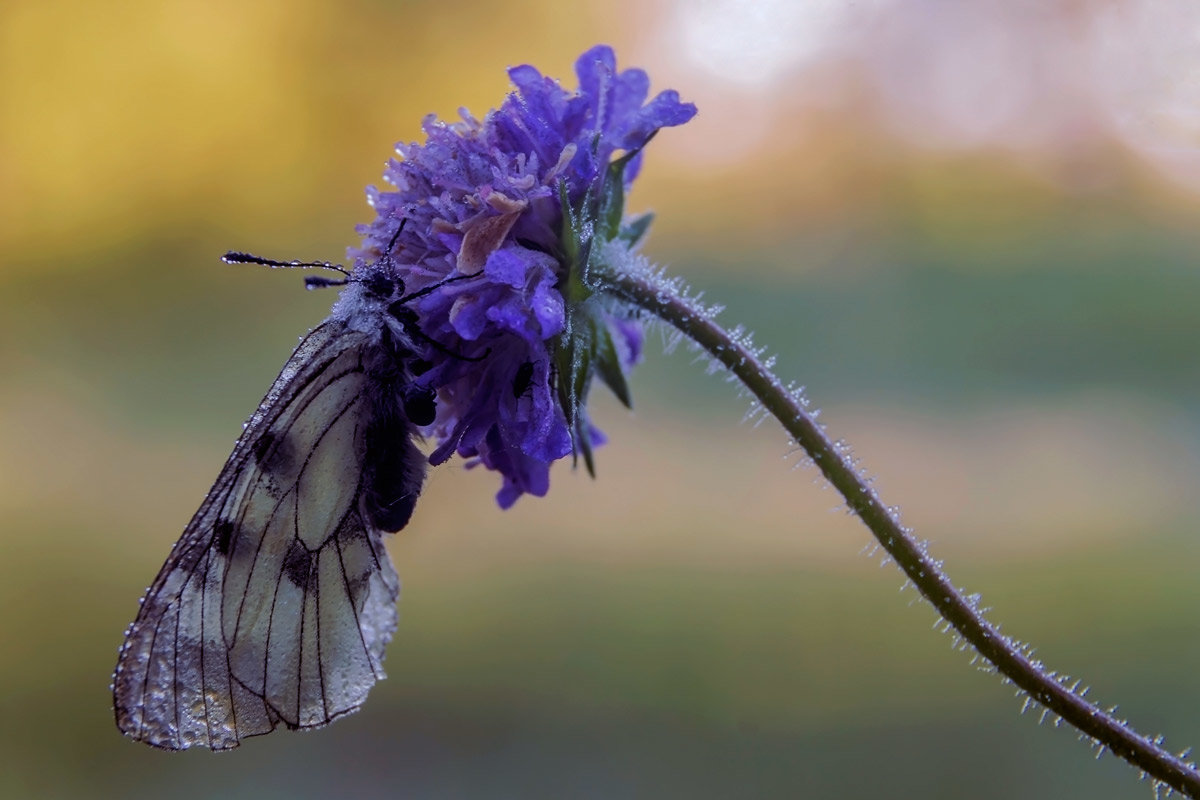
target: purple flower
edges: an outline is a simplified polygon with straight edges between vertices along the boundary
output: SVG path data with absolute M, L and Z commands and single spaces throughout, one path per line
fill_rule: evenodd
M 649 219 L 622 221 L 623 197 L 639 170 L 642 148 L 660 128 L 682 124 L 695 115 L 695 107 L 668 90 L 647 101 L 649 80 L 641 69 L 617 72 L 612 48 L 597 45 L 576 61 L 579 90 L 571 93 L 527 64 L 508 70 L 516 91 L 481 121 L 461 110 L 462 121 L 447 124 L 431 116 L 424 121 L 425 143 L 399 144 L 383 175 L 396 191 L 367 190 L 377 220 L 359 228 L 364 244 L 350 252 L 358 279 L 399 278 L 409 293 L 455 278 L 410 303 L 420 332 L 412 338 L 432 366 L 418 380 L 437 394 L 437 416 L 426 432 L 438 441 L 430 459 L 436 465 L 456 453 L 503 475 L 504 484 L 496 499 L 506 509 L 524 493 L 545 495 L 552 461 L 580 452 L 591 469 L 591 448 L 600 435 L 588 422 L 584 402 L 594 373 L 628 402 L 623 373 L 641 356 L 641 326 L 595 298 L 587 280 L 588 258 L 602 244 L 622 237 L 632 246 L 645 230 Z M 403 220 L 405 224 L 390 255 L 383 253 Z

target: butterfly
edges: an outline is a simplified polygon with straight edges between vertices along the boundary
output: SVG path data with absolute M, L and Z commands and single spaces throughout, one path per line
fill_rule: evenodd
M 309 276 L 308 287 L 351 284 L 360 295 L 356 315 L 331 316 L 302 340 L 248 422 L 218 478 L 150 586 L 122 646 L 112 682 L 117 726 L 130 737 L 172 751 L 200 745 L 217 751 L 237 747 L 243 738 L 271 732 L 281 724 L 290 729 L 316 728 L 358 709 L 383 672 L 384 651 L 396 627 L 399 579 L 384 548 L 383 533 L 401 530 L 408 522 L 424 480 L 427 460 L 414 442 L 418 426 L 432 423 L 436 410 L 433 390 L 419 386 L 415 377 L 430 366 L 418 353 L 420 340 L 438 345 L 420 332 L 408 302 L 438 288 L 439 284 L 405 295 L 404 282 L 387 269 L 376 269 L 357 279 L 328 262 L 280 262 L 231 251 L 225 261 L 283 267 L 327 267 L 347 275 L 339 281 Z M 404 222 L 378 263 L 385 268 Z

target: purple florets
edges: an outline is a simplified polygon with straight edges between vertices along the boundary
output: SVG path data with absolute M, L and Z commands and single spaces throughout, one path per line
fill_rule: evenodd
M 504 484 L 496 499 L 507 508 L 524 492 L 542 496 L 548 489 L 550 463 L 573 452 L 583 452 L 590 468 L 590 448 L 599 435 L 587 420 L 583 405 L 592 372 L 623 395 L 623 372 L 640 357 L 642 333 L 638 324 L 592 302 L 586 278 L 588 254 L 609 239 L 638 239 L 648 223 L 605 224 L 620 217 L 623 194 L 639 171 L 641 147 L 662 127 L 683 124 L 696 112 L 669 90 L 646 102 L 649 80 L 642 70 L 616 71 L 614 51 L 601 45 L 584 53 L 575 64 L 580 89 L 572 94 L 528 65 L 508 70 L 516 91 L 480 122 L 462 110 L 460 122 L 446 124 L 431 116 L 424 121 L 425 144 L 400 144 L 384 175 L 397 191 L 367 190 L 377 220 L 360 228 L 364 246 L 350 251 L 360 275 L 384 267 L 401 279 L 409 292 L 463 275 L 413 302 L 423 336 L 438 343 L 423 353 L 433 366 L 418 379 L 437 392 L 437 418 L 427 431 L 438 443 L 429 460 L 436 465 L 456 453 L 503 474 Z M 406 223 L 389 258 L 381 258 L 402 219 Z

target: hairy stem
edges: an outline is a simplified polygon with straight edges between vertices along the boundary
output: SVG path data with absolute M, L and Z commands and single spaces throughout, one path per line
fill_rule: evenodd
M 1192 763 L 1163 749 L 1158 740 L 1138 734 L 1127 724 L 1073 692 L 1078 683 L 1069 686 L 1030 657 L 1027 650 L 1000 633 L 950 580 L 920 541 L 913 537 L 841 450 L 828 437 L 793 392 L 789 391 L 753 351 L 715 323 L 707 312 L 688 299 L 673 284 L 648 271 L 634 269 L 627 272 L 605 268 L 597 277 L 604 289 L 649 312 L 684 333 L 731 371 L 799 444 L 927 600 L 955 630 L 1006 677 L 1036 701 L 1098 743 L 1171 788 L 1192 798 L 1200 797 L 1200 774 Z

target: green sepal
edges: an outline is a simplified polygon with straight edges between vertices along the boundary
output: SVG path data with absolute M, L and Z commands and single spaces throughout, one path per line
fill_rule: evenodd
M 577 212 L 570 204 L 566 182 L 559 182 L 559 194 L 563 225 L 561 236 L 563 251 L 564 273 L 559 282 L 559 288 L 568 307 L 586 300 L 592 293 L 586 282 L 585 266 L 591 250 L 588 234 L 588 206 L 591 198 L 585 196 L 583 209 Z
M 594 479 L 596 475 L 595 464 L 588 421 L 585 414 L 581 414 L 576 420 L 576 425 L 572 435 L 575 441 L 579 441 L 579 452 L 583 455 L 584 464 L 589 476 Z
M 632 247 L 638 244 L 648 231 L 654 219 L 654 212 L 646 212 L 632 219 L 628 222 L 621 226 L 618 237 Z
M 632 150 L 610 162 L 606 170 L 604 179 L 602 183 L 597 235 L 603 240 L 607 241 L 617 237 L 624 211 L 624 174 L 626 166 L 637 154 L 640 150 Z
M 561 212 L 562 216 L 562 229 L 560 237 L 562 247 L 566 282 L 569 283 L 577 269 L 582 248 L 580 233 L 580 226 L 574 210 L 570 204 L 568 189 L 566 181 L 560 181 L 558 185 Z
M 560 405 L 567 416 L 575 462 L 577 464 L 579 454 L 583 454 L 584 462 L 590 476 L 595 477 L 595 470 L 585 405 L 591 378 L 591 337 L 586 330 L 589 326 L 584 315 L 569 313 L 568 326 L 559 338 L 555 353 L 555 362 L 558 376 L 557 389 Z
M 632 398 L 625 374 L 620 362 L 620 358 L 613 340 L 611 330 L 603 320 L 593 319 L 595 351 L 593 354 L 595 358 L 597 371 L 602 380 L 626 408 L 632 409 Z
M 578 206 L 571 205 L 566 181 L 559 182 L 558 190 L 562 217 L 561 241 L 563 270 L 558 285 L 565 301 L 566 325 L 554 349 L 554 359 L 558 377 L 556 387 L 559 403 L 567 417 L 575 463 L 581 454 L 589 475 L 594 477 L 595 469 L 586 403 L 593 375 L 597 375 L 626 408 L 632 408 L 632 397 L 617 347 L 603 310 L 591 300 L 596 288 L 589 284 L 590 259 L 603 252 L 602 244 L 619 239 L 633 246 L 645 235 L 653 219 L 653 214 L 644 214 L 623 224 L 626 167 L 641 152 L 639 147 L 608 163 L 600 184 L 590 186 Z

